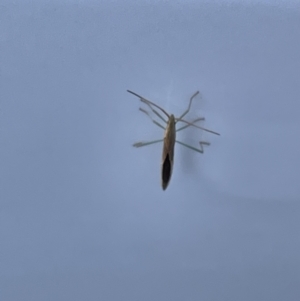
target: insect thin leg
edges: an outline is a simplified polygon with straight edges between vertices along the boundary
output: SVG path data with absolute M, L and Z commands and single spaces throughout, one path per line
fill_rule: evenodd
M 180 120 L 181 119 L 190 111 L 191 105 L 193 98 L 199 94 L 199 91 L 198 91 L 194 93 L 190 99 L 189 105 L 187 110 L 184 112 L 183 113 L 179 118 L 176 119 Z
M 148 106 L 156 116 L 157 116 L 163 121 L 166 123 L 168 122 L 164 119 L 166 118 L 164 118 L 154 109 L 152 107 L 148 102 L 146 102 L 142 99 L 141 98 L 141 102 L 145 103 L 147 106 L 148 104 Z
M 201 118 L 198 118 L 192 121 L 191 124 L 193 124 L 199 121 L 203 121 L 206 119 L 203 117 L 199 117 Z M 192 126 L 190 125 L 186 125 L 176 130 L 176 132 L 180 131 L 186 128 Z
M 209 132 L 216 135 L 220 135 L 220 134 L 214 131 L 201 127 L 193 123 L 187 121 L 183 119 L 178 120 L 178 119 L 175 121 L 179 122 L 177 121 L 183 122 L 191 126 L 193 126 L 197 128 L 201 129 L 207 132 Z
M 160 140 L 156 140 L 148 142 L 138 142 L 133 144 L 134 147 L 141 147 L 153 144 L 160 142 L 161 142 L 165 139 L 158 139 Z
M 140 108 L 139 109 L 139 110 L 146 114 L 152 121 L 153 123 L 165 130 L 165 127 L 163 126 L 155 120 L 149 115 L 148 111 L 144 110 L 146 109 Z
M 138 99 L 139 97 L 141 101 L 152 105 L 161 110 L 169 119 L 170 116 L 169 115 L 164 109 L 152 102 L 139 95 L 136 93 L 129 90 L 126 91 L 138 97 Z
M 190 145 L 184 143 L 177 140 L 176 141 L 176 142 L 192 150 L 196 151 L 200 153 L 204 153 L 203 145 L 205 145 L 209 146 L 211 144 L 208 142 L 201 141 L 199 142 L 200 146 L 200 149 L 194 147 Z

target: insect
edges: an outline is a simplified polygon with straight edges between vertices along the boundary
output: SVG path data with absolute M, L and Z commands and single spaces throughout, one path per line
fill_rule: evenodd
M 188 107 L 179 117 L 175 117 L 173 114 L 169 114 L 162 108 L 156 104 L 148 100 L 134 92 L 128 90 L 126 91 L 138 97 L 142 103 L 146 104 L 155 115 L 162 121 L 167 125 L 165 127 L 160 123 L 152 118 L 147 110 L 140 107 L 139 110 L 146 114 L 152 121 L 155 124 L 164 130 L 164 138 L 147 142 L 138 142 L 132 145 L 135 147 L 140 147 L 149 145 L 160 142 L 163 142 L 163 148 L 161 170 L 161 181 L 163 190 L 166 189 L 170 181 L 173 169 L 174 157 L 174 150 L 175 142 L 200 153 L 204 153 L 203 145 L 210 145 L 210 142 L 199 141 L 200 147 L 199 149 L 192 146 L 176 140 L 176 132 L 183 130 L 191 126 L 195 127 L 216 135 L 221 135 L 218 133 L 213 131 L 199 126 L 194 123 L 205 120 L 205 118 L 201 117 L 189 122 L 183 119 L 187 115 L 190 110 L 193 99 L 199 94 L 199 91 L 196 92 L 191 96 Z M 185 123 L 185 125 L 177 129 L 176 128 L 176 124 L 179 122 Z M 167 120 L 154 108 L 157 108 L 169 118 Z

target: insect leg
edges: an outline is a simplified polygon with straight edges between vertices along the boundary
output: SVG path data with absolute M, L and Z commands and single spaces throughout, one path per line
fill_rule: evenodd
M 203 121 L 206 119 L 203 117 L 199 117 L 201 118 L 198 118 L 192 121 L 191 124 L 193 124 L 199 121 Z M 176 130 L 176 132 L 180 131 L 186 128 L 192 126 L 188 124 L 189 125 L 186 125 Z
M 216 135 L 220 135 L 220 134 L 211 130 L 195 125 L 195 124 L 182 119 L 178 120 L 180 119 L 175 120 L 178 122 L 178 121 L 183 122 L 191 126 L 194 126 L 195 127 L 203 130 L 214 134 Z
M 179 120 L 183 118 L 190 110 L 191 105 L 193 98 L 199 94 L 199 91 L 198 91 L 194 93 L 190 99 L 189 105 L 186 111 L 184 112 L 183 113 L 178 119 Z
M 139 108 L 139 110 L 146 114 L 152 121 L 153 123 L 165 130 L 165 127 L 163 126 L 155 120 L 150 116 L 149 112 L 142 108 Z
M 136 93 L 129 90 L 126 91 L 138 97 L 142 102 L 150 104 L 161 110 L 169 119 L 170 116 L 169 115 L 164 109 L 152 102 L 139 95 Z
M 194 147 L 190 145 L 184 143 L 177 140 L 176 141 L 176 142 L 188 148 L 198 152 L 201 153 L 203 153 L 204 152 L 203 145 L 205 145 L 209 146 L 211 144 L 208 142 L 201 141 L 199 142 L 200 146 L 200 149 Z
M 155 115 L 159 117 L 160 119 L 166 123 L 168 122 L 164 119 L 166 118 L 164 118 L 153 108 L 152 107 L 148 102 L 145 102 L 142 98 L 141 101 L 145 103 L 145 104 L 149 106 L 149 107 Z
M 148 142 L 138 142 L 133 144 L 134 147 L 141 147 L 153 144 L 160 142 L 161 142 L 165 139 L 158 139 L 160 140 L 156 140 Z

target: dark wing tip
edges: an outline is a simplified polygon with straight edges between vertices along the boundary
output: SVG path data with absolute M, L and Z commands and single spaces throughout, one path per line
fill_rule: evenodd
M 162 187 L 164 191 L 167 187 L 170 181 L 172 173 L 172 164 L 169 157 L 169 155 L 168 153 L 162 165 Z

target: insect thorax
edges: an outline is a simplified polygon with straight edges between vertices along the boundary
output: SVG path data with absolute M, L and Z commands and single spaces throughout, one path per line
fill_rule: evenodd
M 164 137 L 164 143 L 166 148 L 170 149 L 174 148 L 174 146 L 176 138 L 176 131 L 175 118 L 173 114 L 171 114 L 166 127 Z

